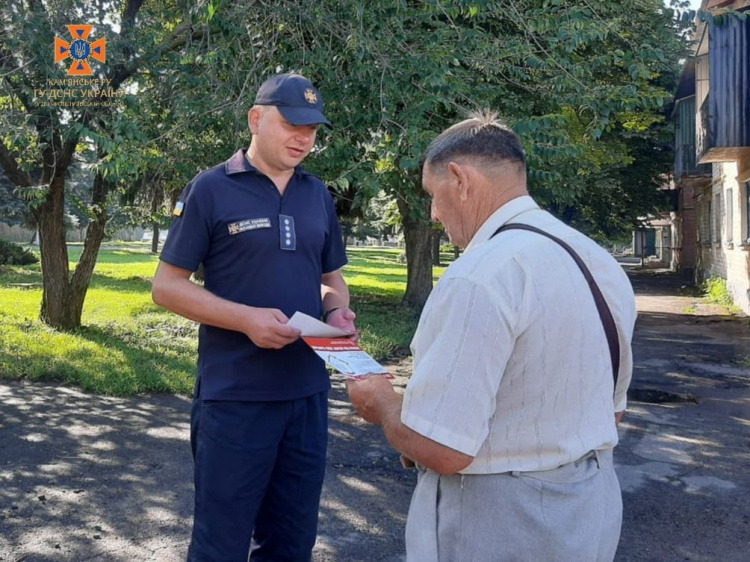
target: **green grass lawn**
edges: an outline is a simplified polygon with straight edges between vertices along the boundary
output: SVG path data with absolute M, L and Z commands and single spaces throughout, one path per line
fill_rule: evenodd
M 77 386 L 87 391 L 111 395 L 128 395 L 151 392 L 191 393 L 196 370 L 197 342 L 197 325 L 162 309 L 151 303 L 150 284 L 159 259 L 149 252 L 148 244 L 129 244 L 102 249 L 85 303 L 81 329 L 67 333 L 58 332 L 37 321 L 41 299 L 41 273 L 38 265 L 22 267 L 3 266 L 0 271 L 0 377 L 7 379 L 54 380 Z M 398 261 L 399 249 L 348 248 L 350 263 L 343 271 L 352 291 L 352 307 L 357 313 L 363 348 L 380 360 L 405 352 L 416 327 L 418 315 L 399 303 L 406 284 L 406 267 Z M 80 246 L 70 245 L 71 270 L 81 253 Z M 436 280 L 445 268 L 435 268 Z

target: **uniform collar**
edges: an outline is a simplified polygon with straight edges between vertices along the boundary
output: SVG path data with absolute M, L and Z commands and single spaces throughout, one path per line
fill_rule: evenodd
M 475 247 L 489 240 L 497 229 L 503 225 L 509 222 L 517 216 L 528 211 L 539 210 L 538 206 L 530 196 L 526 195 L 511 200 L 500 207 L 486 220 L 472 238 L 470 242 L 465 249 L 465 253 L 470 251 Z
M 226 175 L 231 175 L 246 172 L 252 172 L 258 174 L 265 175 L 251 164 L 246 157 L 246 149 L 242 148 L 235 153 L 225 162 L 225 171 Z M 306 175 L 310 175 L 300 166 L 295 167 L 295 175 L 299 176 Z

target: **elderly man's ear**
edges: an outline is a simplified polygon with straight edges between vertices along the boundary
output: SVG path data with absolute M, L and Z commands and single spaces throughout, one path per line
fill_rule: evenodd
M 465 164 L 461 164 L 454 162 L 450 162 L 448 165 L 448 172 L 451 180 L 455 182 L 458 190 L 459 188 L 459 195 L 460 201 L 464 202 L 468 199 L 468 195 L 471 185 L 471 174 L 472 168 Z

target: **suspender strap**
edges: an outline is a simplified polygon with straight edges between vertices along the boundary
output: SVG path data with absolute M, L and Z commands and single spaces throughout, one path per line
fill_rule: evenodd
M 502 226 L 495 231 L 491 238 L 503 231 L 513 229 L 524 230 L 540 234 L 554 241 L 566 250 L 576 263 L 587 281 L 595 302 L 606 336 L 609 348 L 615 387 L 618 379 L 620 360 L 620 349 L 618 336 L 613 316 L 598 286 L 586 265 L 577 253 L 564 241 L 540 229 L 529 225 L 518 223 L 510 223 Z

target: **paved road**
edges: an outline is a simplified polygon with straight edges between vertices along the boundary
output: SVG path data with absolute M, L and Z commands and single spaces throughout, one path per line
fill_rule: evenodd
M 634 398 L 644 401 L 632 400 L 616 454 L 617 469 L 624 492 L 625 521 L 617 560 L 622 562 L 655 561 L 747 562 L 750 558 L 750 474 L 747 469 L 750 464 L 750 320 L 727 317 L 720 308 L 696 304 L 695 299 L 679 295 L 680 283 L 675 277 L 638 275 L 632 277 L 637 296 L 639 312 L 635 341 Z
M 676 277 L 643 273 L 633 276 L 640 312 L 636 333 L 636 363 L 633 398 L 615 457 L 624 492 L 625 519 L 618 561 L 750 561 L 750 402 L 750 323 L 697 303 L 695 298 L 680 295 L 680 282 Z M 73 389 L 52 385 L 0 382 L 0 562 L 183 561 L 189 535 L 192 497 L 188 430 L 189 400 L 165 395 L 125 399 L 90 396 Z M 403 561 L 403 528 L 415 474 L 401 469 L 398 460 L 377 431 L 358 420 L 349 407 L 340 381 L 335 382 L 331 398 L 330 455 L 315 562 Z

